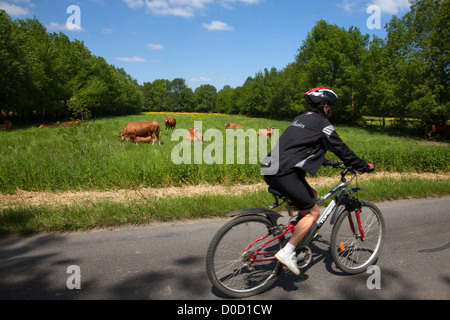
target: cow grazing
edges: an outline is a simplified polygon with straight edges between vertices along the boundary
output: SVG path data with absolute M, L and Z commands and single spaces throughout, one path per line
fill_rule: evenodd
M 428 138 L 431 138 L 432 134 L 440 134 L 442 138 L 446 138 L 450 130 L 450 126 L 448 125 L 438 125 L 434 124 L 432 125 L 428 125 L 426 128 L 426 134 Z
M 265 137 L 270 138 L 272 135 L 275 136 L 274 128 L 273 127 L 269 127 L 265 130 L 259 130 L 259 136 L 267 136 Z
M 233 129 L 244 129 L 244 127 L 240 125 L 232 123 L 228 121 L 225 125 L 227 127 L 229 127 Z
M 121 142 L 125 140 L 128 141 L 133 141 L 133 137 L 142 137 L 140 138 L 155 137 L 152 144 L 157 138 L 160 146 L 161 142 L 161 127 L 158 121 L 149 121 L 147 122 L 135 122 L 129 123 L 121 133 Z
M 175 129 L 176 125 L 176 119 L 172 117 L 164 117 L 165 127 L 167 129 Z
M 79 119 L 78 121 L 64 122 L 60 124 L 60 127 L 72 127 L 81 125 L 81 121 Z
M 38 127 L 40 128 L 56 128 L 56 126 L 47 125 L 43 125 L 43 124 Z
M 191 128 L 193 129 L 190 129 L 185 138 L 186 140 L 199 141 L 203 141 L 203 135 L 199 133 L 195 132 L 198 130 L 195 128 Z
M 0 131 L 9 131 L 13 129 L 12 123 L 10 121 L 4 120 L 2 124 L 0 124 Z

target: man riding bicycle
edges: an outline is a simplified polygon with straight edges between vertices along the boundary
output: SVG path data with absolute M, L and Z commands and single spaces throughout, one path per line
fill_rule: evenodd
M 327 88 L 319 87 L 306 92 L 304 96 L 309 107 L 308 111 L 295 118 L 291 124 L 281 136 L 275 147 L 262 162 L 261 170 L 267 184 L 289 198 L 300 212 L 303 217 L 298 223 L 292 236 L 287 244 L 274 256 L 296 275 L 300 274 L 297 264 L 295 250 L 297 246 L 309 231 L 319 217 L 320 211 L 316 201 L 318 194 L 308 183 L 305 179 L 306 173 L 315 176 L 323 163 L 325 155 L 328 150 L 332 152 L 342 160 L 345 165 L 361 172 L 369 172 L 374 168 L 354 153 L 341 139 L 328 119 L 332 116 L 332 111 L 339 98 L 333 91 Z

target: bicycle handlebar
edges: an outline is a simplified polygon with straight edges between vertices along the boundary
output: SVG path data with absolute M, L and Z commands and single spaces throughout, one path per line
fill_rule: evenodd
M 351 167 L 347 167 L 340 161 L 333 161 L 326 157 L 323 163 L 323 166 L 330 166 L 334 168 L 339 168 L 348 171 L 355 172 L 353 171 L 357 170 Z M 372 164 L 368 164 L 370 167 L 369 171 L 362 171 L 358 170 L 358 171 L 363 172 L 373 172 L 375 169 L 373 165 Z

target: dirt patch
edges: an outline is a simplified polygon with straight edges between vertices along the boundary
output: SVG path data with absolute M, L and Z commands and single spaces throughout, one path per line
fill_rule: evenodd
M 0 209 L 22 205 L 38 206 L 43 205 L 65 205 L 89 203 L 95 203 L 107 201 L 120 202 L 126 202 L 132 200 L 146 200 L 165 197 L 196 196 L 200 195 L 211 194 L 238 195 L 244 193 L 249 193 L 267 189 L 266 183 L 258 183 L 260 184 L 246 185 L 222 186 L 202 185 L 181 187 L 159 188 L 147 188 L 136 190 L 93 191 L 82 191 L 78 192 L 74 191 L 57 193 L 47 192 L 30 192 L 19 189 L 15 195 L 0 195 Z M 377 173 L 375 174 L 358 175 L 358 181 L 376 180 L 385 179 L 401 179 L 405 178 L 450 180 L 450 173 L 441 173 L 437 174 L 425 173 L 421 174 L 415 173 Z M 313 188 L 325 186 L 334 186 L 337 182 L 337 177 L 322 177 L 318 178 L 310 178 L 308 181 Z

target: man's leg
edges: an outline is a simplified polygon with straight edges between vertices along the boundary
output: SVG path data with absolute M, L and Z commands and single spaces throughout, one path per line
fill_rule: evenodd
M 320 214 L 320 210 L 317 204 L 309 210 L 300 211 L 303 217 L 298 223 L 295 228 L 295 230 L 292 236 L 289 241 L 289 243 L 296 247 L 306 235 L 314 224 L 318 219 Z
M 310 230 L 313 225 L 317 221 L 320 214 L 320 210 L 317 204 L 309 210 L 300 211 L 303 217 L 298 223 L 295 228 L 295 230 L 289 241 L 287 245 L 274 256 L 287 267 L 296 275 L 300 274 L 297 264 L 296 256 L 294 251 L 297 246 Z

